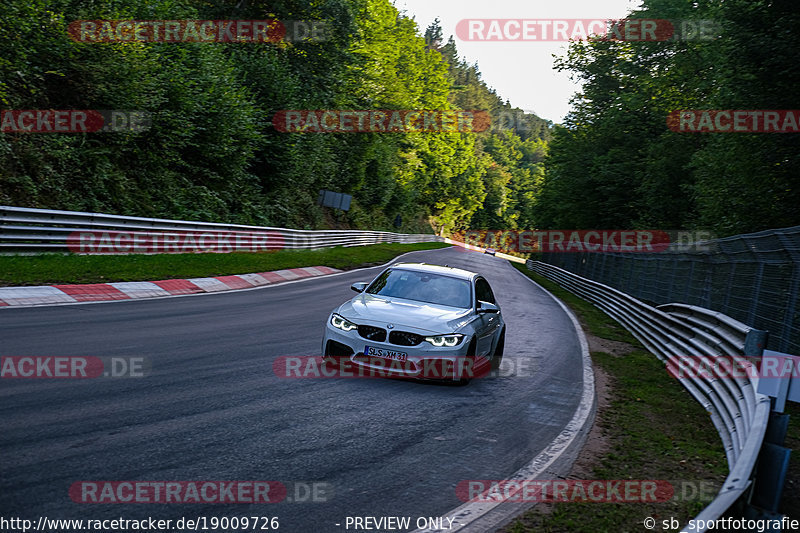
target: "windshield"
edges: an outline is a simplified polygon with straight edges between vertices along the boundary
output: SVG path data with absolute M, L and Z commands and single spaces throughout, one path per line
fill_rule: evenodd
M 377 278 L 366 291 L 367 293 L 389 297 L 394 297 L 441 305 L 463 308 L 471 308 L 471 298 L 470 283 L 466 280 L 438 274 L 408 270 L 390 269 Z

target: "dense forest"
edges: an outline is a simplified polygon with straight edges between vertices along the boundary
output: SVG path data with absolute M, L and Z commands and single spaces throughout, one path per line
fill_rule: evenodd
M 800 67 L 798 63 L 800 11 L 795 0 L 644 0 L 642 9 L 631 14 L 630 18 L 713 21 L 717 32 L 708 39 L 691 39 L 656 42 L 589 41 L 570 44 L 568 55 L 557 59 L 556 67 L 584 80 L 583 90 L 572 99 L 572 112 L 556 131 L 550 144 L 544 184 L 536 201 L 535 221 L 538 227 L 708 229 L 721 236 L 800 224 L 800 133 L 703 133 L 671 132 L 665 118 L 674 110 L 795 110 L 799 107 Z
M 533 204 L 541 178 L 551 124 L 505 103 L 481 78 L 478 67 L 460 58 L 452 39 L 444 43 L 438 22 L 424 31 L 386 0 L 325 0 L 228 2 L 133 0 L 87 2 L 80 0 L 9 0 L 0 13 L 0 100 L 3 109 L 93 109 L 146 110 L 152 122 L 146 131 L 103 133 L 0 133 L 0 204 L 304 228 L 343 227 L 448 232 L 470 226 L 527 227 L 533 224 Z M 211 44 L 207 43 L 75 42 L 67 32 L 74 20 L 150 19 L 324 21 L 322 38 L 284 38 L 280 42 Z M 489 110 L 494 125 L 483 132 L 329 133 L 281 133 L 270 123 L 277 111 L 300 109 Z M 354 195 L 347 214 L 316 205 L 320 188 Z
M 459 56 L 454 38 L 445 39 L 437 22 L 424 30 L 387 0 L 206 0 L 6 0 L 0 14 L 0 109 L 108 109 L 148 111 L 152 121 L 145 131 L 102 133 L 0 133 L 0 204 L 302 228 L 346 227 L 448 233 L 468 228 L 622 228 L 711 229 L 722 235 L 800 224 L 800 134 L 734 133 L 680 133 L 667 128 L 668 113 L 684 109 L 796 109 L 800 68 L 796 60 L 800 12 L 791 0 L 645 0 L 631 18 L 714 20 L 717 33 L 708 39 L 631 42 L 600 40 L 573 42 L 555 66 L 585 82 L 564 124 L 558 126 L 513 107 L 483 80 L 478 66 Z M 68 32 L 74 20 L 109 20 L 239 19 L 325 22 L 324 38 L 295 38 L 265 43 L 209 43 L 77 42 Z M 487 110 L 493 126 L 482 132 L 328 133 L 283 133 L 270 122 L 279 110 Z M 350 211 L 340 212 L 316 205 L 320 188 L 354 195 Z

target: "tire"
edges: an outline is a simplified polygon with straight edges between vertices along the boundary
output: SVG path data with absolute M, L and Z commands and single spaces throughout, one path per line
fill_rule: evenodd
M 501 332 L 491 360 L 491 366 L 492 370 L 496 370 L 500 368 L 504 352 L 505 327 Z

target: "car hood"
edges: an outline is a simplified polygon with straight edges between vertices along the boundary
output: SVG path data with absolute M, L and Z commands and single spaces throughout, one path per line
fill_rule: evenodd
M 357 323 L 367 321 L 374 323 L 393 324 L 397 327 L 404 326 L 435 333 L 446 333 L 455 332 L 469 322 L 471 310 L 420 302 L 398 298 L 378 296 L 364 293 L 341 305 L 336 312 L 344 317 Z

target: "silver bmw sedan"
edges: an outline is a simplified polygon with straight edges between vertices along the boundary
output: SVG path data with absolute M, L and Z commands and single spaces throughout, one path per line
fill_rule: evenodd
M 323 357 L 327 363 L 341 365 L 364 375 L 446 380 L 465 382 L 472 378 L 487 375 L 490 370 L 498 367 L 503 354 L 505 326 L 500 309 L 489 284 L 480 274 L 457 268 L 421 263 L 397 263 L 388 267 L 371 282 L 354 283 L 351 287 L 358 295 L 334 309 L 328 318 L 322 345 Z

